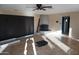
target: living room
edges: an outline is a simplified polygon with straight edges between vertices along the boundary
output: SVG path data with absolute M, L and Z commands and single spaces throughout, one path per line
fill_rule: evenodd
M 79 37 L 79 33 L 78 29 L 79 31 L 78 25 L 79 19 L 78 21 L 79 17 L 79 4 L 1 4 L 0 7 L 0 35 L 1 33 L 0 38 L 0 54 L 3 55 L 78 55 L 79 53 L 79 39 L 78 41 Z

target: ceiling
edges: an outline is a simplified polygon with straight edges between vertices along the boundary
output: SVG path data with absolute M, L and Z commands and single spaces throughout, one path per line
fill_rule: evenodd
M 50 9 L 46 8 L 46 11 L 41 11 L 43 10 L 39 11 L 41 10 L 37 11 L 33 11 L 33 9 L 37 6 L 34 4 L 0 4 L 0 9 L 8 10 L 12 10 L 13 8 L 13 10 L 24 11 L 30 12 L 38 14 L 53 14 L 58 13 L 71 12 L 79 11 L 79 4 L 44 4 L 42 5 L 49 6 L 47 5 L 54 7 Z

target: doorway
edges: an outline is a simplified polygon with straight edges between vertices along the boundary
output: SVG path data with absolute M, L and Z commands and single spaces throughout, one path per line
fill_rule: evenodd
M 62 19 L 62 34 L 67 35 L 69 35 L 69 31 L 70 25 L 70 16 L 63 16 Z

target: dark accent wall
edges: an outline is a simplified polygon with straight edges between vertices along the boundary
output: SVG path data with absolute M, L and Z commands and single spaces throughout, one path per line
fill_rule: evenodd
M 34 17 L 23 16 L 13 15 L 6 15 L 0 14 L 0 41 L 6 40 L 11 38 L 15 38 L 27 35 L 33 34 L 34 32 Z

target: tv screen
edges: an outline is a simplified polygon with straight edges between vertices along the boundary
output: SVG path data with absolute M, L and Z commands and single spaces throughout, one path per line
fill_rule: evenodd
M 34 17 L 21 16 L 15 15 L 6 15 L 0 14 L 0 41 L 8 40 L 8 39 L 21 37 L 22 36 L 31 35 L 29 34 L 34 34 Z

